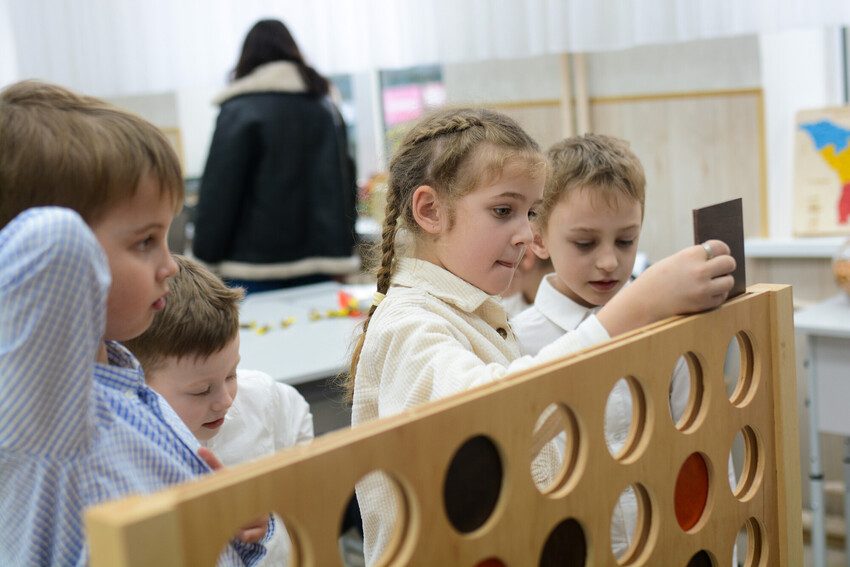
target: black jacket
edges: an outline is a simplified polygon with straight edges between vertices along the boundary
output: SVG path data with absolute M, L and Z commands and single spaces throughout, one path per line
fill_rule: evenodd
M 287 62 L 275 62 L 257 68 L 253 73 L 234 82 L 219 98 L 222 104 L 202 180 L 196 218 L 193 251 L 197 258 L 212 266 L 222 277 L 252 280 L 283 279 L 313 274 L 342 274 L 356 271 L 360 264 L 355 250 L 356 188 L 352 163 L 348 155 L 344 124 L 336 108 L 326 99 L 308 95 L 295 66 Z

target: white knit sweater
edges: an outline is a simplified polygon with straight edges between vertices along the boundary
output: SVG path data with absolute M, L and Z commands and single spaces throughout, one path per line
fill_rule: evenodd
M 442 268 L 425 261 L 406 258 L 400 260 L 389 291 L 372 316 L 357 368 L 354 392 L 352 420 L 353 425 L 396 414 L 415 406 L 494 381 L 506 375 L 577 351 L 608 339 L 610 335 L 592 314 L 573 331 L 540 350 L 537 356 L 521 356 L 516 338 L 508 323 L 506 314 L 498 298 L 491 296 Z M 374 564 L 389 542 L 396 520 L 391 486 L 374 476 L 357 484 L 356 491 L 363 519 L 365 538 L 364 548 L 367 564 Z M 555 462 L 555 469 L 547 472 L 547 463 L 537 463 L 545 469 L 534 472 L 535 476 L 548 476 L 557 471 L 557 459 L 549 451 L 538 460 Z

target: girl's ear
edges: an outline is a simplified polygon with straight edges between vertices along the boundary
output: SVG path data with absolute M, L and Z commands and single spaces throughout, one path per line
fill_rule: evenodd
M 544 260 L 549 258 L 550 255 L 540 233 L 535 229 L 533 232 L 533 239 L 530 246 L 535 255 Z
M 415 189 L 412 198 L 412 211 L 414 219 L 421 228 L 428 234 L 438 234 L 441 230 L 445 219 L 445 215 L 440 203 L 438 194 L 434 188 L 428 185 L 421 185 Z

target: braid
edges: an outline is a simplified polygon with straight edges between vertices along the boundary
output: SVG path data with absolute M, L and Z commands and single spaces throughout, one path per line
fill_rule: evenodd
M 424 129 L 420 132 L 409 139 L 409 143 L 414 145 L 419 144 L 427 140 L 433 139 L 442 135 L 461 132 L 470 128 L 478 126 L 483 126 L 483 122 L 478 117 L 472 116 L 456 115 L 448 118 L 445 122 L 436 124 L 429 128 Z
M 381 262 L 377 272 L 377 291 L 384 294 L 389 290 L 395 253 L 395 239 L 400 211 L 400 191 L 390 191 L 385 209 L 385 220 L 382 233 L 381 256 Z M 345 382 L 345 392 L 347 401 L 351 402 L 353 399 L 355 376 L 369 323 L 377 307 L 374 303 L 370 308 L 366 318 L 363 323 L 362 330 L 354 350 L 347 378 Z
M 380 261 L 377 273 L 377 291 L 385 295 L 389 289 L 394 269 L 396 250 L 395 242 L 398 229 L 402 227 L 415 238 L 422 236 L 421 229 L 413 215 L 413 197 L 418 187 L 425 185 L 432 187 L 449 206 L 449 225 L 453 222 L 452 200 L 466 194 L 495 171 L 501 171 L 508 160 L 522 165 L 529 176 L 535 176 L 545 169 L 545 161 L 537 145 L 515 121 L 501 114 L 484 109 L 441 109 L 425 117 L 404 136 L 389 164 L 389 183 L 380 250 Z M 344 381 L 347 400 L 352 402 L 357 368 L 371 318 L 377 308 L 371 306 L 353 350 L 352 358 L 347 375 L 339 377 Z
M 399 205 L 399 191 L 392 191 L 385 208 L 385 221 L 382 235 L 381 258 L 381 263 L 377 273 L 377 291 L 385 294 L 389 288 L 392 272 L 393 263 L 395 254 L 395 239 L 399 215 L 401 208 Z

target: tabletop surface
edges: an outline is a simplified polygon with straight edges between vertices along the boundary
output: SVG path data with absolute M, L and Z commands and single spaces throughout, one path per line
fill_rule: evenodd
M 370 296 L 375 286 L 348 286 L 331 282 L 275 291 L 250 294 L 240 306 L 240 368 L 264 371 L 277 380 L 294 385 L 337 375 L 348 367 L 352 345 L 362 317 L 328 317 L 327 312 L 339 309 L 338 292 L 342 290 L 359 297 Z M 290 322 L 287 327 L 283 323 L 286 319 Z M 317 312 L 321 317 L 314 319 Z
M 814 335 L 841 338 L 850 338 L 850 296 L 842 293 L 817 304 L 796 312 L 794 316 L 795 328 L 798 332 Z
M 244 325 L 253 324 L 253 328 L 240 328 L 240 368 L 260 370 L 283 382 L 297 384 L 334 376 L 347 368 L 354 339 L 363 317 L 328 317 L 326 312 L 339 309 L 338 292 L 345 291 L 362 299 L 370 295 L 375 286 L 347 286 L 332 281 L 308 286 L 251 294 L 244 300 L 240 309 L 240 323 Z M 825 337 L 850 338 L 850 296 L 843 293 L 794 313 L 795 328 L 798 332 Z M 317 313 L 322 317 L 311 320 L 311 313 Z M 284 328 L 283 322 L 288 319 L 292 322 Z

